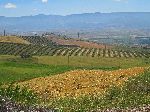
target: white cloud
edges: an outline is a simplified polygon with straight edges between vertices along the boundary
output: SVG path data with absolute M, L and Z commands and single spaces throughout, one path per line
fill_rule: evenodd
M 128 0 L 112 0 L 118 2 L 126 1 Z
M 43 3 L 47 3 L 49 1 L 47 0 L 42 0 Z
M 123 0 L 113 0 L 119 2 Z
M 112 1 L 123 3 L 128 3 L 130 1 L 126 0 L 114 0 Z
M 39 10 L 35 8 L 34 10 L 33 8 L 33 11 L 37 11 Z
M 8 9 L 17 8 L 17 6 L 15 4 L 11 3 L 7 3 L 4 7 Z

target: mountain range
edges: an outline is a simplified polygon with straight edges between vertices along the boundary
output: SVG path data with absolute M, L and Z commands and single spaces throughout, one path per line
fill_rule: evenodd
M 150 29 L 150 12 L 123 12 L 105 13 L 101 13 L 97 12 L 95 13 L 91 13 L 75 14 L 63 16 L 59 15 L 47 15 L 41 14 L 33 16 L 12 17 L 8 17 L 0 16 L 0 30 L 7 29 L 5 30 L 14 31 L 44 31 L 52 29 L 94 29 L 109 28 L 113 28 L 132 29 L 130 28 L 137 29 Z

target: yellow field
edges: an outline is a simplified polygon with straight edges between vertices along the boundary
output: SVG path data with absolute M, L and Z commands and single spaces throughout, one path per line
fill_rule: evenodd
M 27 41 L 15 36 L 0 36 L 0 42 L 14 43 L 26 44 L 30 44 L 31 43 Z
M 43 98 L 49 98 L 47 99 L 54 98 L 73 97 L 77 98 L 77 97 L 81 96 L 90 95 L 100 95 L 104 93 L 105 93 L 106 90 L 113 85 L 121 87 L 124 83 L 126 81 L 131 77 L 134 76 L 138 75 L 144 72 L 146 68 L 144 67 L 135 67 L 133 68 L 116 70 L 112 71 L 92 70 L 77 70 L 68 72 L 61 74 L 57 74 L 59 75 L 45 77 L 37 78 L 28 81 L 22 82 L 21 82 L 17 85 L 28 87 L 35 92 L 40 96 Z

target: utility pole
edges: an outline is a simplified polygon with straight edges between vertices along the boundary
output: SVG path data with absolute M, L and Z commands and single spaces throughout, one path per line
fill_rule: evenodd
M 70 50 L 67 57 L 67 61 L 68 67 L 70 65 L 70 61 L 71 51 Z
M 78 31 L 78 40 L 80 37 L 80 33 Z
M 105 49 L 106 50 L 107 49 L 107 45 L 105 44 L 104 43 Z
M 70 59 L 69 58 L 70 56 L 68 54 L 67 59 L 68 67 L 69 65 Z
M 6 31 L 4 29 L 4 36 L 6 36 Z
M 129 40 L 129 46 L 133 45 L 132 44 L 132 37 L 130 35 Z

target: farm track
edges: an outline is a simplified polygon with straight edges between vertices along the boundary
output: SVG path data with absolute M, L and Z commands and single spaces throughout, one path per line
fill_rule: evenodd
M 142 58 L 140 57 L 146 58 L 144 57 L 148 58 L 150 57 L 150 53 L 146 52 L 135 52 L 120 50 L 105 49 L 89 48 L 71 47 L 52 46 L 47 46 L 31 45 L 33 44 L 27 45 L 23 44 L 7 43 L 0 43 L 0 54 L 3 55 L 19 55 L 23 53 L 29 54 L 32 55 L 42 56 L 46 55 L 53 56 L 81 56 L 98 57 L 109 57 L 114 58 L 112 57 L 125 58 Z

